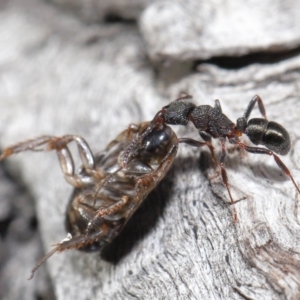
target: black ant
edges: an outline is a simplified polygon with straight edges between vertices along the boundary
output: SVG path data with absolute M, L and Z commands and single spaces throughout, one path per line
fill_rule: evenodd
M 268 121 L 262 99 L 257 95 L 252 98 L 242 117 L 238 118 L 236 124 L 231 121 L 222 111 L 219 100 L 215 100 L 215 106 L 203 105 L 197 106 L 191 102 L 183 101 L 193 97 L 189 95 L 185 95 L 165 106 L 158 112 L 149 126 L 148 131 L 154 126 L 158 124 L 179 125 L 187 125 L 190 120 L 198 130 L 203 141 L 199 141 L 188 138 L 182 138 L 179 140 L 191 146 L 198 147 L 207 146 L 211 152 L 213 161 L 220 169 L 223 182 L 228 192 L 230 198 L 231 204 L 235 204 L 229 188 L 227 173 L 225 169 L 226 147 L 226 140 L 251 153 L 258 154 L 265 154 L 273 157 L 276 163 L 285 174 L 289 176 L 298 192 L 300 194 L 300 189 L 286 166 L 276 154 L 285 155 L 290 151 L 291 145 L 289 134 L 285 128 L 276 122 Z M 215 156 L 214 149 L 211 142 L 213 138 L 218 138 L 221 144 L 221 154 L 218 162 Z M 241 142 L 240 138 L 243 134 L 247 135 L 251 142 L 256 145 L 262 145 L 267 148 L 248 146 Z M 264 118 L 253 118 L 248 120 L 253 109 L 257 102 L 261 114 Z M 131 149 L 136 141 L 134 141 L 128 147 L 123 158 L 123 166 L 126 166 L 130 155 Z M 233 205 L 234 215 L 234 220 L 237 221 L 237 214 Z

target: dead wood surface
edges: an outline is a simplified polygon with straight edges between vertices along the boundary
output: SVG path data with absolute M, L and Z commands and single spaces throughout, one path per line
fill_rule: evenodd
M 177 1 L 149 2 L 138 23 L 119 22 L 87 24 L 75 15 L 69 14 L 52 4 L 36 0 L 1 1 L 0 8 L 0 93 L 1 97 L 0 144 L 2 148 L 22 140 L 45 134 L 60 136 L 67 133 L 83 135 L 95 152 L 100 150 L 131 122 L 137 123 L 152 118 L 157 111 L 184 91 L 194 95 L 194 103 L 214 105 L 214 99 L 220 99 L 223 110 L 233 121 L 242 115 L 251 98 L 257 93 L 263 98 L 268 118 L 279 122 L 289 130 L 293 143 L 291 152 L 282 159 L 300 184 L 300 144 L 299 140 L 300 116 L 299 89 L 300 85 L 299 22 L 297 5 L 292 1 L 277 1 L 268 14 L 266 5 L 253 7 L 256 1 L 247 1 L 248 8 L 241 4 L 237 7 L 219 5 L 218 1 L 202 12 L 210 12 L 210 17 L 204 18 L 195 2 L 187 1 L 182 11 L 165 7 L 179 5 Z M 0 251 L 9 257 L 0 261 L 2 299 L 18 299 L 19 295 L 26 295 L 28 299 L 42 295 L 46 299 L 52 298 L 47 285 L 51 281 L 56 299 L 293 299 L 300 299 L 300 220 L 299 197 L 291 181 L 286 178 L 278 168 L 272 158 L 242 152 L 229 145 L 226 166 L 239 220 L 234 224 L 227 193 L 220 178 L 208 180 L 215 172 L 209 163 L 209 153 L 205 150 L 201 151 L 182 146 L 173 167 L 158 188 L 151 194 L 120 235 L 102 254 L 73 251 L 53 256 L 46 264 L 50 279 L 41 270 L 31 282 L 27 281 L 26 271 L 30 272 L 31 263 L 39 258 L 38 240 L 34 240 L 15 260 L 6 252 L 7 237 L 1 235 Z M 66 206 L 72 189 L 64 180 L 54 153 L 24 153 L 7 160 L 6 166 L 24 185 L 35 202 L 40 234 L 45 251 L 66 236 L 63 225 Z M 8 183 L 0 186 L 1 217 L 3 221 L 23 198 L 17 191 L 13 197 L 6 191 Z M 244 22 L 236 23 L 239 8 L 242 20 L 248 10 L 253 20 L 269 15 L 266 30 L 258 34 L 257 24 L 243 28 Z M 228 28 L 222 23 L 222 29 L 238 28 L 228 37 L 208 20 L 214 20 L 221 15 L 226 17 Z M 197 35 L 186 22 L 202 22 L 202 31 L 215 47 L 208 47 L 201 34 Z M 184 128 L 174 128 L 179 136 L 191 136 L 197 139 L 197 133 L 191 125 Z M 18 282 L 18 295 L 11 282 Z M 176 16 L 176 11 L 186 15 L 185 9 L 189 16 Z M 181 32 L 177 37 L 172 24 Z M 260 116 L 256 108 L 252 116 Z M 237 56 L 252 52 L 252 56 Z M 30 219 L 32 211 L 24 214 Z M 170 12 L 174 21 L 169 24 Z M 214 57 L 208 61 L 200 61 L 208 57 Z M 230 59 L 219 58 L 230 54 Z M 8 196 L 15 206 L 9 205 Z M 166 50 L 170 45 L 174 51 Z

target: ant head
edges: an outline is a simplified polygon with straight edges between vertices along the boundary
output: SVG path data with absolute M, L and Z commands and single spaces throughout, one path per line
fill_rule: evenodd
M 163 110 L 163 118 L 166 124 L 175 125 L 187 125 L 187 124 L 189 120 L 189 116 L 192 110 L 196 107 L 195 104 L 189 102 L 183 101 L 182 102 L 183 98 L 180 98 L 163 107 L 162 112 Z

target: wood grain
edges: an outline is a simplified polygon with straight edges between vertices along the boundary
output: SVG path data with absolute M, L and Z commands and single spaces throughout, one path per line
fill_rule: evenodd
M 300 124 L 300 104 L 299 100 L 300 58 L 298 47 L 298 10 L 291 1 L 279 1 L 272 9 L 268 20 L 288 20 L 273 28 L 270 21 L 263 32 L 257 33 L 267 13 L 267 5 L 254 8 L 254 1 L 247 2 L 251 9 L 241 4 L 234 9 L 230 3 L 225 7 L 214 2 L 215 7 L 208 7 L 205 13 L 214 12 L 211 23 L 204 20 L 196 2 L 187 1 L 183 11 L 169 10 L 167 2 L 149 4 L 138 24 L 106 23 L 87 25 L 75 16 L 61 12 L 59 8 L 37 0 L 14 0 L 2 5 L 0 35 L 2 50 L 0 54 L 0 93 L 1 97 L 0 142 L 3 147 L 22 140 L 44 134 L 61 135 L 68 133 L 84 136 L 94 151 L 98 152 L 131 122 L 136 123 L 151 119 L 157 111 L 184 91 L 193 95 L 195 103 L 213 105 L 215 99 L 219 98 L 224 113 L 234 121 L 242 115 L 251 98 L 258 93 L 264 101 L 268 118 L 284 125 L 290 133 L 293 142 L 292 151 L 282 159 L 290 169 L 296 181 L 300 184 L 300 145 L 298 135 Z M 220 178 L 209 179 L 215 172 L 207 150 L 201 151 L 182 146 L 172 168 L 158 188 L 151 194 L 120 235 L 102 254 L 72 251 L 54 256 L 46 263 L 57 299 L 300 299 L 300 222 L 299 197 L 291 181 L 284 176 L 272 158 L 246 153 L 229 145 L 226 167 L 239 221 L 234 223 L 227 193 Z M 35 200 L 41 238 L 46 252 L 54 244 L 65 237 L 64 214 L 72 189 L 64 180 L 54 153 L 23 153 L 7 161 L 30 190 Z M 247 12 L 259 11 L 261 23 L 244 28 L 245 20 L 238 25 L 238 35 L 228 29 L 237 28 L 238 8 L 242 17 Z M 174 127 L 178 135 L 199 138 L 193 126 Z M 230 36 L 225 39 L 220 27 L 213 28 L 218 16 L 226 17 L 227 31 Z M 206 32 L 207 41 L 203 40 L 205 34 L 197 34 L 182 22 L 198 23 L 202 22 L 201 33 Z M 215 57 L 228 55 L 236 59 L 230 68 Z M 267 53 L 274 53 L 275 41 L 278 52 L 270 62 Z M 36 283 L 23 280 L 24 291 Z M 188 19 L 174 13 L 184 14 L 189 11 Z M 220 146 L 217 140 L 214 145 L 219 152 Z M 260 116 L 256 108 L 252 116 Z M 171 7 L 182 5 L 174 1 Z M 238 56 L 251 52 L 253 56 Z M 14 299 L 11 293 L 4 299 Z M 17 271 L 14 277 L 23 276 Z M 29 268 L 27 263 L 19 268 Z M 264 50 L 264 56 L 256 52 Z M 36 256 L 37 252 L 26 255 Z M 181 34 L 176 37 L 177 29 Z

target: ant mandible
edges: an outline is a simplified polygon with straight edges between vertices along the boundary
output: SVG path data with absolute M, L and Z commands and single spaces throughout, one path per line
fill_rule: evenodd
M 193 97 L 189 95 L 185 95 L 165 106 L 155 115 L 146 132 L 150 132 L 156 124 L 181 125 L 186 126 L 190 120 L 198 130 L 203 142 L 188 138 L 180 138 L 180 143 L 185 143 L 194 147 L 201 147 L 206 146 L 210 149 L 213 161 L 218 167 L 221 172 L 223 182 L 228 192 L 231 204 L 235 203 L 231 194 L 229 186 L 227 173 L 225 169 L 226 147 L 226 140 L 244 150 L 251 153 L 258 154 L 265 154 L 273 157 L 276 163 L 279 167 L 292 181 L 299 194 L 300 190 L 289 170 L 286 166 L 276 154 L 283 155 L 287 154 L 290 150 L 291 146 L 290 138 L 286 129 L 278 123 L 267 120 L 264 105 L 262 100 L 257 94 L 252 98 L 242 117 L 238 118 L 236 124 L 231 121 L 222 111 L 219 100 L 215 100 L 215 106 L 203 105 L 198 106 L 185 100 Z M 221 154 L 219 160 L 216 159 L 212 142 L 212 138 L 219 139 L 221 146 Z M 125 168 L 130 156 L 131 148 L 139 141 L 135 140 L 127 147 L 124 153 L 123 160 L 123 165 Z M 244 133 L 254 145 L 264 145 L 267 148 L 259 147 L 249 146 L 240 141 L 240 138 Z M 253 118 L 248 120 L 253 109 L 256 103 L 263 118 Z M 237 215 L 235 207 L 233 205 L 234 220 L 237 221 Z

